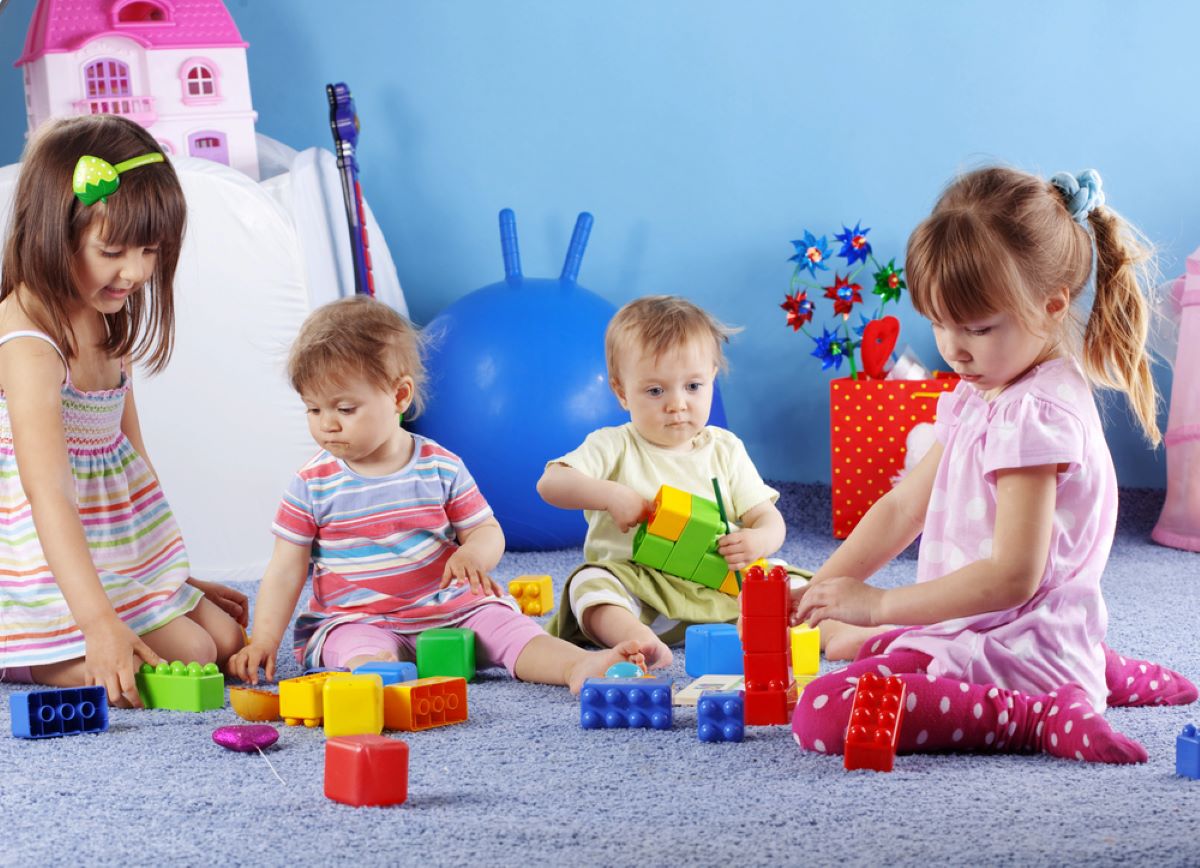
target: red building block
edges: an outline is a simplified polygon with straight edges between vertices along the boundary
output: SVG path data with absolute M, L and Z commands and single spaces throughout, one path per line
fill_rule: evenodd
M 745 725 L 788 724 L 798 691 L 792 680 L 787 620 L 790 604 L 789 585 L 786 570 L 776 565 L 766 575 L 760 567 L 754 566 L 746 570 L 742 588 L 743 641 L 745 685 Z
M 786 623 L 789 607 L 789 585 L 786 568 L 776 565 L 766 574 L 759 566 L 752 566 L 745 570 L 742 591 L 742 611 L 744 616 L 765 617 L 782 617 Z
M 326 798 L 353 806 L 376 806 L 397 805 L 406 801 L 408 780 L 408 745 L 403 741 L 376 735 L 358 735 L 328 738 L 326 742 L 324 788 Z
M 902 680 L 894 676 L 885 678 L 869 672 L 860 676 L 854 696 L 844 747 L 844 765 L 847 770 L 870 769 L 889 773 L 893 768 L 896 746 L 904 711 L 905 686 Z

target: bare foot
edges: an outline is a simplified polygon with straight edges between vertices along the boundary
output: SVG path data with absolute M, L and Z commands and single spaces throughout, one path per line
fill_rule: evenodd
M 888 631 L 891 627 L 866 627 L 831 621 L 820 624 L 822 646 L 827 660 L 854 660 L 862 646 L 868 639 Z
M 351 671 L 362 665 L 372 662 L 398 662 L 398 656 L 393 652 L 381 652 L 374 654 L 369 654 L 359 655 L 348 659 L 345 663 L 345 668 Z
M 567 672 L 567 682 L 572 694 L 578 694 L 582 688 L 584 681 L 589 678 L 602 677 L 612 665 L 625 661 L 632 662 L 639 665 L 644 665 L 648 659 L 649 646 L 642 646 L 635 640 L 627 640 L 612 648 L 587 653 Z

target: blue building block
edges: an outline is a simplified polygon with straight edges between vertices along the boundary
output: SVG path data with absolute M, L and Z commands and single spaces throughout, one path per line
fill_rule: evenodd
M 15 693 L 10 696 L 12 736 L 22 738 L 43 738 L 91 732 L 100 733 L 108 729 L 108 704 L 105 689 L 99 686 L 81 688 Z
M 586 729 L 611 728 L 641 728 L 670 729 L 673 725 L 671 679 L 667 677 L 649 678 L 594 678 L 585 680 L 580 696 L 580 725 Z
M 687 674 L 693 678 L 708 674 L 726 674 L 739 675 L 744 674 L 742 645 L 733 624 L 696 624 L 688 627 L 685 633 L 685 667 Z
M 1200 736 L 1195 725 L 1188 723 L 1183 729 L 1176 742 L 1176 774 L 1200 781 Z
M 402 661 L 398 662 L 392 661 L 376 661 L 361 665 L 353 670 L 352 674 L 356 675 L 371 674 L 378 674 L 382 679 L 384 686 L 409 681 L 417 680 L 418 676 L 417 666 L 413 662 Z
M 697 705 L 697 732 L 699 740 L 703 742 L 742 742 L 744 737 L 744 699 L 741 691 L 725 692 L 704 691 L 701 695 Z

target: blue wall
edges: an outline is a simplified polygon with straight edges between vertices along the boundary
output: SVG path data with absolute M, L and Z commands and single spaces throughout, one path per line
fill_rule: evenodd
M 580 281 L 617 304 L 644 293 L 684 293 L 744 331 L 735 339 L 724 389 L 731 426 L 743 436 L 765 476 L 786 480 L 828 480 L 828 389 L 807 339 L 786 329 L 778 305 L 788 284 L 790 244 L 806 227 L 822 233 L 862 218 L 878 253 L 902 256 L 905 239 L 954 172 L 996 159 L 1040 173 L 1098 167 L 1112 203 L 1161 245 L 1163 273 L 1175 274 L 1200 239 L 1200 122 L 1194 110 L 1200 6 L 1167 2 L 1011 2 L 992 12 L 981 4 L 940 2 L 821 4 L 766 0 L 610 0 L 606 2 L 440 0 L 227 0 L 246 41 L 260 131 L 298 148 L 330 145 L 323 85 L 338 79 L 351 84 L 363 126 L 360 151 L 363 183 L 396 260 L 415 321 L 425 323 L 456 297 L 502 277 L 495 213 L 504 205 L 516 209 L 526 273 L 557 275 L 577 211 L 590 209 L 597 219 Z M 1163 486 L 1164 457 L 1145 448 L 1121 403 L 1107 400 L 1110 441 L 1122 485 Z M 18 160 L 26 126 L 19 72 L 0 73 L 0 164 Z M 0 58 L 17 59 L 34 1 L 11 0 L 0 15 Z M 927 324 L 907 309 L 902 334 L 930 363 L 938 362 Z M 1159 372 L 1160 390 L 1169 395 L 1170 375 Z

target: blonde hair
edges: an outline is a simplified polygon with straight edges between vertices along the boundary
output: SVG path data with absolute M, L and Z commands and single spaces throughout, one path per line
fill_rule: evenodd
M 119 312 L 105 315 L 107 335 L 101 346 L 109 356 L 145 360 L 150 372 L 164 369 L 172 353 L 174 332 L 173 280 L 186 223 L 186 202 L 176 174 L 169 161 L 141 166 L 121 174 L 119 188 L 104 201 L 85 206 L 73 193 L 73 171 L 79 158 L 90 154 L 113 164 L 162 149 L 146 130 L 125 118 L 109 115 L 90 115 L 47 122 L 32 136 L 26 149 L 14 200 L 10 233 L 5 244 L 0 279 L 0 300 L 7 297 L 23 284 L 35 304 L 21 309 L 72 358 L 79 354 L 67 314 L 77 292 L 75 262 L 87 230 L 99 219 L 101 240 L 116 247 L 159 246 L 154 272 L 145 285 L 149 292 L 134 291 Z
M 1152 262 L 1152 248 L 1115 211 L 1101 204 L 1087 216 L 1093 234 L 1073 219 L 1060 192 L 1049 181 L 1007 167 L 990 167 L 971 172 L 953 181 L 942 194 L 932 212 L 911 234 L 905 259 L 913 307 L 926 318 L 967 324 L 1001 312 L 1014 315 L 1033 333 L 1041 335 L 1045 320 L 1045 301 L 1050 294 L 1066 286 L 1071 304 L 1060 338 L 1093 384 L 1125 393 L 1147 439 L 1156 446 L 1161 440 L 1156 418 L 1158 401 L 1146 346 L 1150 310 L 1142 289 Z M 1095 297 L 1090 313 L 1084 316 L 1076 306 L 1093 272 L 1093 249 L 1095 253 Z
M 711 342 L 714 362 L 721 371 L 728 369 L 722 346 L 740 329 L 727 326 L 693 303 L 678 296 L 657 295 L 639 298 L 626 304 L 614 315 L 607 328 L 605 338 L 605 352 L 610 382 L 619 382 L 618 354 L 625 349 L 634 345 L 656 358 L 671 350 L 697 340 Z
M 419 415 L 424 405 L 424 388 L 427 376 L 423 361 L 425 348 L 422 336 L 410 322 L 386 304 L 364 295 L 356 295 L 329 303 L 312 312 L 302 325 L 289 354 L 287 370 L 291 385 L 299 393 L 316 386 L 333 383 L 344 384 L 351 378 L 361 377 L 383 390 L 392 391 L 403 376 L 411 378 L 414 387 L 408 419 Z

